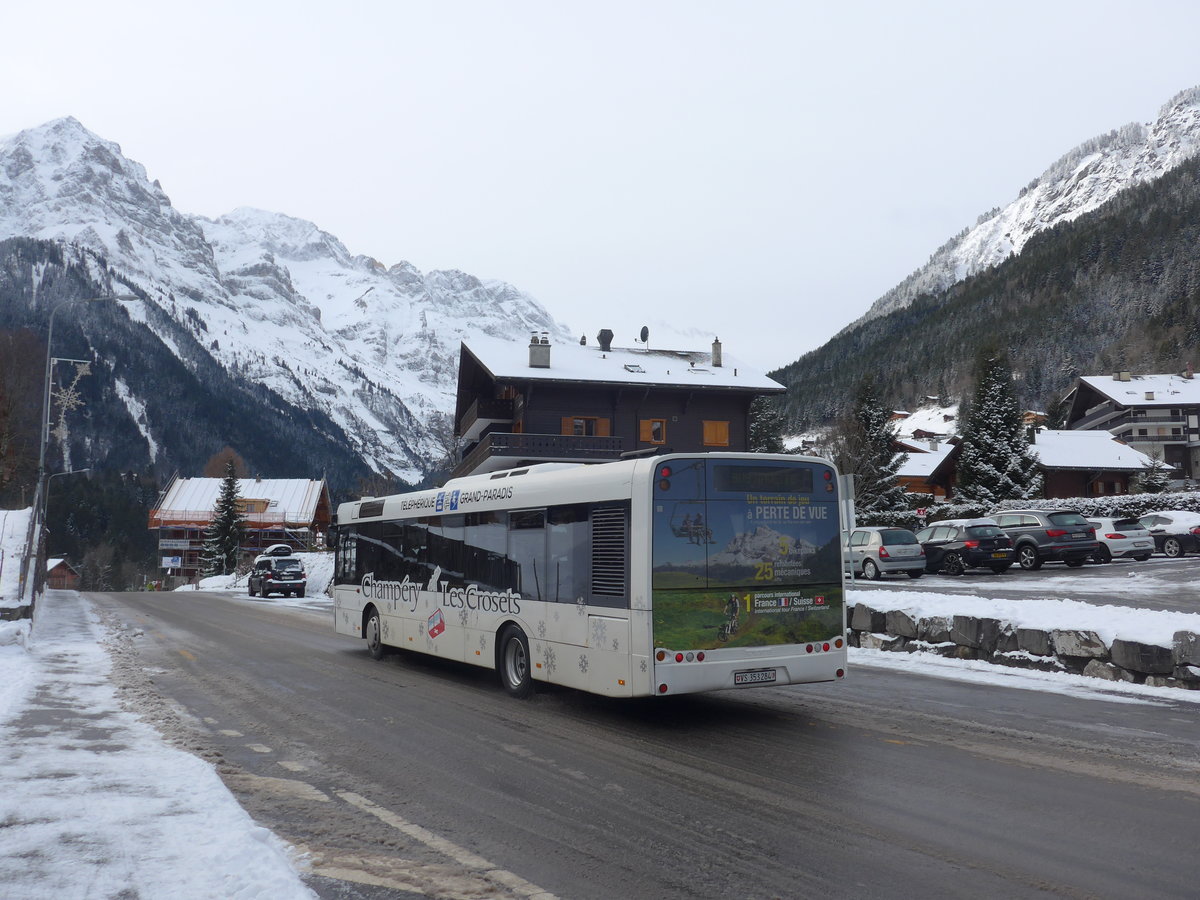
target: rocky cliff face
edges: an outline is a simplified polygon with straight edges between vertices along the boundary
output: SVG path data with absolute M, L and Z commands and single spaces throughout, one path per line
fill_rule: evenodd
M 504 282 L 482 280 L 456 270 L 423 273 L 406 261 L 389 266 L 351 252 L 334 236 L 305 221 L 280 214 L 242 208 L 213 221 L 177 211 L 158 183 L 149 181 L 143 166 L 125 158 L 117 144 L 99 138 L 70 117 L 0 140 L 0 238 L 33 237 L 91 250 L 108 265 L 108 273 L 150 298 L 133 315 L 144 323 L 164 314 L 196 336 L 198 346 L 236 380 L 265 387 L 285 401 L 335 421 L 368 468 L 413 479 L 443 451 L 433 433 L 438 419 L 452 410 L 460 340 L 476 334 L 527 341 L 530 331 L 547 331 L 564 341 L 570 335 L 532 298 Z
M 1157 119 L 1149 124 L 1130 124 L 1081 145 L 1062 157 L 1022 190 L 1011 204 L 981 216 L 975 225 L 951 239 L 931 256 L 930 261 L 874 303 L 866 315 L 843 330 L 909 305 L 920 295 L 937 293 L 966 278 L 1019 253 L 1034 234 L 1092 211 L 1129 187 L 1154 180 L 1200 152 L 1200 87 L 1182 92 L 1162 108 Z

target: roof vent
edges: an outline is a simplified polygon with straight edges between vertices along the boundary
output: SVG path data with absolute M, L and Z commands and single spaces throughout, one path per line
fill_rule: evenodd
M 1120 374 L 1120 380 L 1123 382 L 1129 382 L 1131 379 L 1131 372 L 1127 371 L 1122 371 Z
M 613 336 L 613 332 L 607 328 L 601 330 L 597 336 L 597 340 L 603 352 L 610 352 Z
M 1145 400 L 1149 401 L 1153 401 L 1155 398 L 1155 391 L 1145 391 Z

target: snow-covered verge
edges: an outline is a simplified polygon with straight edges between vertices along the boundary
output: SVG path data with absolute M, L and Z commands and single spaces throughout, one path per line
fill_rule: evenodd
M 331 551 L 320 553 L 298 553 L 294 555 L 304 564 L 307 578 L 306 598 L 329 597 L 329 588 L 333 577 L 334 555 Z M 239 593 L 247 593 L 246 576 L 242 575 L 213 576 L 202 578 L 195 584 L 184 585 L 175 589 L 179 591 L 197 591 Z M 284 598 L 272 596 L 271 600 L 283 602 Z
M 880 590 L 851 590 L 848 640 L 853 648 L 924 654 L 1104 679 L 1153 689 L 1191 688 L 1200 693 L 1200 613 L 1154 610 L 1086 603 L 1069 599 L 1011 599 Z
M 20 605 L 20 572 L 23 560 L 32 508 L 16 510 L 0 510 L 0 608 L 12 609 Z M 0 648 L 13 644 L 26 645 L 30 632 L 30 620 L 23 619 L 12 621 L 0 621 Z
M 103 643 L 105 635 L 90 604 L 73 591 L 49 591 L 39 604 L 29 649 L 14 645 L 0 646 L 0 829 L 0 880 L 3 896 L 27 898 L 98 897 L 177 897 L 247 900 L 314 897 L 300 878 L 285 844 L 249 817 L 207 762 L 167 745 L 152 727 L 122 708 L 110 676 L 111 663 Z

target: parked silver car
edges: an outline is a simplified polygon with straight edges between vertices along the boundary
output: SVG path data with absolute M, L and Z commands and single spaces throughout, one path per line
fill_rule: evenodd
M 1131 558 L 1141 561 L 1149 559 L 1154 550 L 1154 540 L 1150 533 L 1137 518 L 1125 517 L 1092 517 L 1087 520 L 1096 528 L 1096 538 L 1101 544 L 1091 558 L 1098 563 L 1107 563 L 1116 558 Z
M 850 534 L 848 553 L 850 565 L 855 573 L 859 573 L 868 580 L 878 580 L 882 574 L 904 572 L 911 578 L 920 578 L 925 572 L 925 552 L 913 532 L 907 529 L 894 527 L 864 527 L 855 529 Z

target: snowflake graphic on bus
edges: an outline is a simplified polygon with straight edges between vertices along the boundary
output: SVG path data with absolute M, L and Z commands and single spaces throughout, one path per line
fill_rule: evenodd
M 844 602 L 841 578 L 840 534 L 836 504 L 815 498 L 810 485 L 807 491 L 730 491 L 701 480 L 703 473 L 690 480 L 686 471 L 665 487 L 660 483 L 653 512 L 652 575 L 655 645 L 697 649 L 801 643 L 840 635 Z

